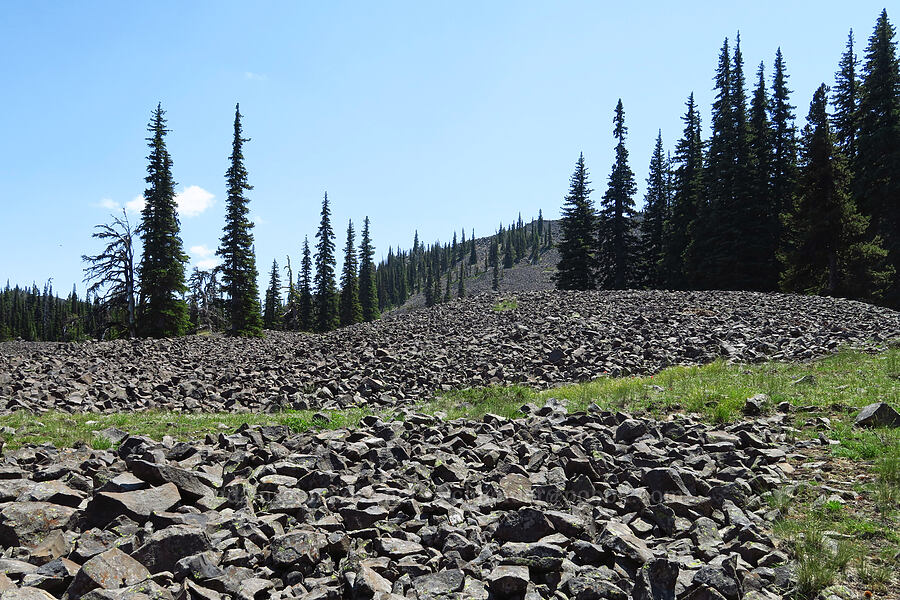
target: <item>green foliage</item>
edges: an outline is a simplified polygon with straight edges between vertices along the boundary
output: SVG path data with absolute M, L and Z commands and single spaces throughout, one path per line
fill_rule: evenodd
M 628 164 L 628 153 L 624 142 L 627 131 L 624 121 L 624 108 L 620 98 L 615 109 L 613 134 L 617 142 L 615 149 L 615 161 L 610 174 L 607 190 L 603 197 L 601 210 L 599 215 L 598 244 L 595 281 L 604 289 L 622 289 L 633 287 L 637 281 L 638 269 L 637 259 L 639 244 L 636 229 L 636 211 L 633 197 L 637 190 L 634 175 Z
M 189 322 L 187 306 L 181 298 L 187 291 L 185 280 L 185 265 L 188 257 L 183 250 L 174 189 L 175 184 L 172 174 L 172 161 L 165 144 L 166 126 L 165 113 L 159 104 L 152 114 L 148 130 L 152 135 L 148 139 L 150 150 L 146 181 L 148 186 L 144 193 L 145 206 L 142 211 L 142 220 L 138 230 L 143 243 L 143 253 L 138 270 L 140 285 L 140 295 L 138 315 L 138 330 L 143 335 L 151 337 L 165 337 L 182 335 L 188 331 Z
M 640 262 L 638 279 L 644 287 L 657 288 L 663 283 L 663 273 L 661 266 L 663 259 L 664 225 L 667 220 L 670 201 L 670 180 L 669 175 L 670 167 L 664 152 L 661 130 L 659 130 L 649 168 L 643 213 L 640 229 L 641 233 Z
M 232 153 L 229 158 L 231 164 L 226 173 L 227 194 L 226 203 L 226 219 L 219 248 L 216 253 L 224 260 L 220 268 L 223 287 L 229 298 L 227 304 L 229 321 L 228 334 L 234 336 L 260 336 L 263 324 L 259 304 L 257 284 L 257 273 L 252 231 L 254 225 L 249 217 L 249 201 L 244 192 L 254 189 L 249 184 L 242 151 L 243 145 L 250 138 L 242 138 L 241 114 L 236 104 Z
M 518 307 L 518 303 L 517 299 L 513 298 L 504 298 L 499 301 L 492 306 L 492 310 L 496 312 L 505 312 L 517 309 Z
M 335 276 L 334 235 L 330 221 L 330 210 L 326 191 L 323 199 L 320 224 L 316 235 L 317 241 L 316 246 L 314 282 L 315 286 L 314 308 L 317 331 L 322 332 L 332 331 L 339 323 Z
M 269 286 L 266 291 L 263 314 L 263 328 L 271 330 L 281 329 L 282 317 L 281 284 L 277 261 L 273 259 L 272 268 L 270 274 Z
M 100 337 L 106 332 L 114 335 L 120 330 L 116 328 L 108 329 L 109 323 L 124 323 L 123 315 L 102 304 L 97 297 L 83 301 L 78 298 L 74 289 L 67 299 L 57 297 L 53 292 L 52 283 L 48 280 L 41 292 L 35 284 L 30 288 L 10 287 L 9 282 L 0 293 L 0 341 L 20 339 L 27 341 L 75 341 L 89 336 Z
M 562 238 L 558 245 L 560 257 L 555 276 L 556 288 L 567 290 L 586 290 L 595 288 L 594 274 L 596 261 L 595 250 L 595 238 L 597 218 L 590 196 L 588 173 L 584 160 L 583 154 L 580 154 L 575 170 L 570 179 L 570 188 L 562 209 Z M 491 252 L 495 252 L 492 245 Z
M 359 282 L 357 270 L 357 260 L 354 231 L 351 219 L 348 225 L 343 267 L 341 281 L 340 308 L 340 325 L 345 326 L 363 322 L 363 313 L 359 295 Z
M 299 301 L 299 326 L 301 331 L 312 331 L 314 327 L 313 300 L 312 291 L 312 274 L 311 276 L 312 264 L 310 250 L 307 236 L 305 237 L 303 246 L 302 255 L 301 270 L 298 275 Z
M 364 220 L 364 224 L 359 252 L 360 267 L 359 272 L 359 295 L 363 321 L 369 322 L 378 319 L 380 315 L 378 303 L 378 293 L 376 281 L 376 268 L 373 261 L 374 251 L 370 236 L 370 222 L 367 215 Z

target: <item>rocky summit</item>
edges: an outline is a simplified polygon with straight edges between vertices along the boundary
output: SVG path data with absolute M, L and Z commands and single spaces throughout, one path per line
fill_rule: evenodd
M 367 416 L 360 428 L 297 434 L 285 427 L 242 428 L 191 444 L 126 436 L 115 450 L 28 447 L 6 453 L 0 471 L 0 542 L 3 546 L 0 597 L 87 599 L 495 599 L 635 599 L 716 598 L 758 600 L 777 598 L 790 584 L 790 567 L 766 530 L 775 514 L 759 495 L 782 483 L 788 416 L 778 415 L 716 429 L 680 415 L 660 421 L 598 410 L 571 415 L 553 400 L 541 408 L 527 407 L 528 417 L 512 420 L 489 414 L 479 422 L 445 421 L 404 409 L 401 420 L 386 422 Z
M 426 399 L 437 391 L 502 383 L 522 383 L 541 388 L 600 377 L 652 373 L 671 365 L 706 363 L 720 357 L 734 361 L 803 360 L 821 356 L 847 344 L 861 345 L 900 337 L 900 313 L 853 301 L 821 297 L 740 292 L 662 292 L 658 291 L 580 292 L 540 291 L 501 296 L 482 295 L 321 335 L 269 332 L 264 339 L 232 339 L 211 337 L 62 344 L 0 343 L 0 411 L 51 409 L 78 412 L 109 412 L 155 409 L 190 411 L 274 411 L 286 408 L 339 408 L 362 404 L 374 407 L 406 405 Z

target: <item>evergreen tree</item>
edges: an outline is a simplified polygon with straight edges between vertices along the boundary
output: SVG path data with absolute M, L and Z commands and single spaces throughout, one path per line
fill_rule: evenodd
M 338 308 L 336 298 L 336 285 L 334 272 L 335 266 L 335 256 L 334 235 L 330 221 L 330 211 L 326 191 L 322 205 L 320 225 L 316 235 L 315 273 L 314 277 L 315 291 L 314 303 L 316 324 L 316 330 L 320 332 L 326 332 L 334 329 L 338 324 Z
M 772 89 L 772 106 L 771 119 L 773 131 L 772 156 L 772 173 L 771 178 L 773 211 L 779 215 L 790 205 L 796 181 L 797 144 L 796 139 L 796 127 L 794 123 L 794 107 L 790 103 L 790 90 L 787 86 L 788 77 L 781 50 L 779 47 L 776 52 Z M 779 230 L 776 240 L 782 236 Z
M 636 260 L 640 243 L 636 233 L 636 211 L 633 197 L 637 190 L 634 175 L 628 164 L 628 153 L 624 142 L 627 131 L 624 121 L 624 108 L 620 98 L 615 109 L 613 134 L 617 141 L 615 152 L 615 159 L 610 176 L 607 190 L 603 198 L 600 216 L 598 277 L 602 287 L 608 289 L 623 289 L 634 286 L 637 268 Z
M 506 269 L 512 268 L 514 265 L 513 244 L 508 241 L 505 245 L 503 263 L 503 268 Z
M 780 240 L 780 210 L 774 201 L 772 185 L 773 141 L 773 131 L 769 120 L 770 102 L 766 89 L 763 63 L 760 63 L 757 73 L 757 82 L 750 105 L 749 167 L 750 171 L 749 191 L 742 206 L 743 236 L 740 246 L 743 250 L 740 257 L 744 271 L 743 286 L 748 289 L 768 291 L 776 289 L 778 283 L 779 267 L 777 256 Z
M 690 242 L 689 232 L 702 200 L 703 184 L 703 147 L 700 116 L 691 93 L 686 103 L 687 111 L 682 118 L 685 124 L 683 135 L 676 145 L 674 162 L 678 165 L 674 170 L 671 207 L 664 228 L 663 257 L 661 271 L 664 286 L 673 289 L 682 289 L 686 288 L 685 254 Z
M 475 241 L 474 230 L 473 228 L 472 233 L 470 240 L 469 255 L 469 265 L 476 265 L 477 263 L 476 245 Z
M 834 109 L 832 117 L 835 138 L 837 146 L 847 159 L 850 169 L 855 164 L 857 156 L 857 147 L 859 96 L 859 83 L 857 72 L 858 60 L 854 50 L 854 36 L 851 28 L 849 33 L 845 51 L 842 55 L 839 64 L 839 69 L 835 76 L 835 85 L 833 89 L 832 102 Z
M 562 228 L 562 238 L 559 244 L 560 257 L 555 278 L 556 288 L 566 290 L 589 290 L 595 287 L 594 271 L 596 262 L 595 251 L 596 214 L 590 196 L 588 173 L 582 153 L 580 154 L 575 170 L 570 179 L 570 188 L 563 205 L 561 222 Z
M 457 298 L 464 298 L 466 294 L 465 292 L 464 275 L 464 265 L 460 264 L 459 276 L 458 277 Z
M 863 242 L 867 219 L 858 213 L 849 193 L 849 179 L 844 156 L 837 150 L 830 128 L 826 111 L 827 103 L 827 88 L 823 83 L 814 94 L 803 136 L 800 172 L 795 203 L 786 220 L 789 234 L 782 285 L 790 291 L 832 295 L 859 292 L 860 274 L 865 274 L 865 286 L 871 290 L 883 283 L 886 273 L 877 273 L 873 268 L 886 253 L 877 244 Z
M 641 234 L 640 263 L 641 281 L 646 287 L 657 288 L 662 284 L 662 274 L 660 270 L 663 259 L 664 224 L 668 216 L 670 201 L 669 179 L 668 177 L 669 165 L 664 153 L 661 130 L 659 130 L 649 167 L 643 214 L 640 228 Z
M 226 207 L 226 221 L 217 255 L 224 259 L 220 269 L 225 289 L 229 297 L 228 308 L 229 326 L 228 334 L 232 336 L 258 336 L 262 334 L 262 320 L 260 312 L 256 265 L 252 231 L 254 225 L 249 217 L 249 201 L 244 192 L 254 189 L 248 184 L 248 173 L 243 163 L 244 159 L 242 151 L 243 145 L 250 138 L 242 138 L 241 114 L 236 104 L 231 160 L 231 165 L 226 173 L 227 190 Z
M 888 20 L 887 11 L 883 10 L 869 39 L 861 78 L 859 108 L 859 130 L 857 142 L 857 158 L 855 163 L 854 194 L 860 210 L 870 218 L 870 235 L 882 237 L 888 263 L 895 272 L 900 272 L 900 62 L 896 53 L 895 30 Z M 900 278 L 894 278 L 885 298 L 889 306 L 900 307 Z
M 185 265 L 188 257 L 183 250 L 174 188 L 175 184 L 172 174 L 172 159 L 165 146 L 166 125 L 165 114 L 159 103 L 152 115 L 148 130 L 152 135 L 148 139 L 150 150 L 146 181 L 148 186 L 144 193 L 145 205 L 142 211 L 142 220 L 138 230 L 143 243 L 143 253 L 139 267 L 140 293 L 138 328 L 143 335 L 153 337 L 177 336 L 186 333 L 190 322 L 187 307 L 181 296 L 187 292 L 185 281 Z
M 357 268 L 357 261 L 354 230 L 351 219 L 348 225 L 343 267 L 341 281 L 340 314 L 340 325 L 345 326 L 362 322 L 363 316 L 359 295 L 359 282 Z
M 365 216 L 361 244 L 359 250 L 360 267 L 359 278 L 359 294 L 363 320 L 369 322 L 378 319 L 380 315 L 378 305 L 378 295 L 376 283 L 376 269 L 373 261 L 374 251 L 370 236 L 370 222 L 368 216 Z M 405 277 L 401 275 L 400 282 L 405 283 Z
M 427 262 L 425 267 L 426 271 L 425 280 L 425 289 L 424 293 L 425 299 L 425 306 L 428 307 L 434 306 L 436 302 L 435 285 L 435 276 L 430 262 Z
M 263 328 L 271 330 L 277 330 L 281 328 L 281 314 L 282 308 L 280 290 L 281 292 L 281 284 L 277 261 L 273 259 L 269 285 L 266 291 L 265 298 L 263 316 Z
M 312 286 L 312 263 L 308 237 L 305 236 L 302 252 L 301 269 L 298 275 L 299 311 L 299 327 L 301 331 L 313 331 L 315 322 L 314 322 Z

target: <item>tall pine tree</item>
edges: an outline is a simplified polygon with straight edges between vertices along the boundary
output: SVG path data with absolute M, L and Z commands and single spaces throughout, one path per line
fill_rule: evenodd
M 641 227 L 641 242 L 640 257 L 641 283 L 648 288 L 659 288 L 662 283 L 662 272 L 664 227 L 670 206 L 669 171 L 669 164 L 664 152 L 662 138 L 660 129 L 650 162 Z
M 772 90 L 771 115 L 772 131 L 772 165 L 771 180 L 772 210 L 778 216 L 791 206 L 796 180 L 797 148 L 794 108 L 790 103 L 791 90 L 787 86 L 788 77 L 783 56 L 779 47 L 775 57 Z M 776 233 L 776 240 L 779 244 L 783 233 L 780 228 Z
M 676 145 L 674 161 L 676 165 L 673 177 L 672 203 L 664 229 L 664 253 L 661 270 L 664 286 L 671 289 L 684 289 L 687 285 L 685 271 L 685 254 L 690 242 L 689 232 L 702 199 L 703 187 L 703 146 L 700 115 L 695 104 L 693 92 L 686 102 L 687 110 L 682 119 L 685 125 L 682 137 Z
M 243 144 L 250 138 L 242 138 L 241 114 L 236 104 L 231 160 L 231 165 L 226 172 L 227 191 L 226 206 L 226 220 L 219 248 L 216 253 L 223 261 L 220 268 L 225 290 L 229 297 L 228 306 L 229 327 L 227 333 L 233 336 L 259 336 L 262 332 L 262 320 L 260 312 L 257 276 L 252 230 L 254 225 L 249 217 L 249 201 L 244 192 L 254 189 L 248 184 L 248 173 L 244 165 Z
M 845 51 L 842 55 L 839 64 L 839 69 L 835 76 L 835 83 L 831 100 L 834 108 L 832 119 L 836 144 L 847 159 L 851 170 L 856 161 L 859 109 L 859 81 L 857 71 L 859 62 L 854 49 L 854 36 L 852 28 L 849 33 Z
M 580 154 L 575 170 L 570 179 L 570 188 L 563 205 L 561 218 L 562 238 L 559 243 L 560 258 L 555 276 L 556 288 L 566 290 L 587 290 L 595 288 L 594 271 L 596 262 L 595 249 L 595 236 L 597 219 L 590 193 L 588 174 L 582 153 Z M 495 280 L 497 275 L 495 250 L 496 242 L 492 241 L 490 252 L 491 264 L 495 266 Z
M 326 332 L 335 328 L 339 322 L 334 270 L 336 261 L 335 256 L 334 235 L 330 220 L 330 210 L 326 191 L 322 205 L 320 225 L 316 235 L 315 276 L 314 274 L 315 294 L 314 303 L 316 326 L 316 330 L 320 332 Z
M 363 321 L 369 322 L 378 319 L 380 315 L 378 305 L 378 296 L 376 282 L 376 271 L 373 259 L 374 251 L 370 236 L 370 221 L 367 215 L 364 220 L 364 224 L 359 252 L 360 267 L 359 272 L 359 294 Z
M 144 193 L 145 206 L 142 211 L 142 220 L 138 230 L 143 243 L 143 254 L 138 270 L 140 285 L 139 317 L 138 322 L 140 333 L 146 336 L 157 337 L 179 336 L 185 333 L 189 326 L 188 308 L 182 297 L 188 290 L 185 280 L 185 265 L 188 257 L 183 250 L 172 173 L 172 161 L 165 144 L 166 126 L 165 114 L 160 105 L 153 111 L 148 129 L 152 136 L 147 138 L 150 148 L 146 179 L 148 186 Z
M 877 244 L 863 242 L 867 219 L 858 213 L 849 192 L 849 180 L 845 158 L 836 147 L 827 116 L 827 88 L 823 83 L 814 94 L 803 135 L 800 170 L 795 202 L 786 219 L 787 241 L 782 286 L 790 291 L 831 295 L 859 294 L 863 287 L 870 292 L 883 284 L 884 273 L 878 273 L 876 266 L 885 253 Z
M 900 64 L 896 51 L 895 32 L 884 9 L 879 17 L 867 46 L 861 79 L 859 107 L 859 130 L 857 144 L 857 158 L 854 165 L 854 194 L 860 210 L 870 218 L 870 233 L 881 237 L 887 254 L 887 261 L 896 273 L 900 273 Z M 895 277 L 888 290 L 885 299 L 890 306 L 900 307 L 900 277 Z
M 348 224 L 347 237 L 344 253 L 344 260 L 341 279 L 340 314 L 340 325 L 345 326 L 362 322 L 363 318 L 359 295 L 359 287 L 357 259 L 355 244 L 355 233 L 351 219 Z
M 638 252 L 639 242 L 636 231 L 636 215 L 634 197 L 637 189 L 634 174 L 628 164 L 628 152 L 625 146 L 625 139 L 627 131 L 624 121 L 624 108 L 620 98 L 615 109 L 613 134 L 617 142 L 615 149 L 615 159 L 609 179 L 607 190 L 603 197 L 598 240 L 599 244 L 597 276 L 601 286 L 606 289 L 623 289 L 634 286 L 637 267 L 636 260 Z
M 298 277 L 299 309 L 299 326 L 301 331 L 313 331 L 315 323 L 314 316 L 312 281 L 312 264 L 310 248 L 307 237 L 305 235 L 302 252 L 301 267 Z

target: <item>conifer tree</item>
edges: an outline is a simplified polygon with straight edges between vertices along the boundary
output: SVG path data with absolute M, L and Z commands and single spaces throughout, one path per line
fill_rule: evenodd
M 330 220 L 330 210 L 326 191 L 323 199 L 320 224 L 316 235 L 317 241 L 316 245 L 314 282 L 315 286 L 314 308 L 317 332 L 325 332 L 333 330 L 339 323 L 335 276 L 334 235 Z
M 269 286 L 266 291 L 263 314 L 263 328 L 271 330 L 277 330 L 281 328 L 281 311 L 282 309 L 280 292 L 281 288 L 280 276 L 278 268 L 277 260 L 273 259 L 272 268 L 270 274 Z
M 425 298 L 425 306 L 428 307 L 434 306 L 436 302 L 435 291 L 435 276 L 430 261 L 426 263 L 425 286 L 424 294 Z
M 308 237 L 305 236 L 302 250 L 301 269 L 298 275 L 299 311 L 299 327 L 301 331 L 312 331 L 315 325 L 314 316 L 312 281 L 312 263 Z
M 662 282 L 661 266 L 663 257 L 664 224 L 668 216 L 670 201 L 669 179 L 668 175 L 669 167 L 664 151 L 661 130 L 659 130 L 649 167 L 643 217 L 640 228 L 641 232 L 640 261 L 640 283 L 650 288 L 658 288 Z
M 216 254 L 224 259 L 220 268 L 225 289 L 229 297 L 228 312 L 230 323 L 228 334 L 234 336 L 259 336 L 262 332 L 262 321 L 258 297 L 257 276 L 252 230 L 254 225 L 249 217 L 249 201 L 244 192 L 254 189 L 248 184 L 248 173 L 244 165 L 243 144 L 250 138 L 242 138 L 241 114 L 236 104 L 231 160 L 231 165 L 226 173 L 227 190 L 226 207 L 226 221 L 219 248 Z
M 344 251 L 344 261 L 342 270 L 340 306 L 340 325 L 345 326 L 362 322 L 363 318 L 359 294 L 359 285 L 354 227 L 351 220 L 348 225 L 346 245 Z
M 771 124 L 769 120 L 770 102 L 766 88 L 764 66 L 761 61 L 757 73 L 757 82 L 750 105 L 749 134 L 749 190 L 741 208 L 741 219 L 745 226 L 742 231 L 743 239 L 740 246 L 743 250 L 740 258 L 743 270 L 743 288 L 768 291 L 775 290 L 778 284 L 779 264 L 777 259 L 781 226 L 780 210 L 774 201 L 772 185 L 773 135 Z
M 857 73 L 857 69 L 859 62 L 854 50 L 854 36 L 852 28 L 849 33 L 845 51 L 842 55 L 839 64 L 839 69 L 835 76 L 835 84 L 832 95 L 832 103 L 834 108 L 832 119 L 836 144 L 847 159 L 848 165 L 852 170 L 856 160 L 857 147 L 859 96 L 859 81 Z
M 443 301 L 445 304 L 451 300 L 451 287 L 452 271 L 448 270 L 446 279 L 446 283 L 444 292 Z
M 685 124 L 682 137 L 676 145 L 674 161 L 678 166 L 674 169 L 672 205 L 664 228 L 664 254 L 661 270 L 664 286 L 671 289 L 683 289 L 687 287 L 685 264 L 685 255 L 691 240 L 689 234 L 692 225 L 702 200 L 703 184 L 703 147 L 700 116 L 692 92 L 686 102 L 687 112 L 682 118 Z
M 782 284 L 786 290 L 829 295 L 858 293 L 860 284 L 871 290 L 882 285 L 886 274 L 877 272 L 876 266 L 886 253 L 875 243 L 863 243 L 867 219 L 858 213 L 849 193 L 849 180 L 845 159 L 836 147 L 827 116 L 827 88 L 823 83 L 814 94 L 803 135 L 800 171 L 795 202 L 792 210 L 786 217 L 789 233 Z
M 887 11 L 883 10 L 869 39 L 862 71 L 860 90 L 857 150 L 854 173 L 854 193 L 859 209 L 871 219 L 869 227 L 871 236 L 881 236 L 889 264 L 896 273 L 900 272 L 900 62 L 896 53 L 895 30 L 888 20 Z M 889 306 L 900 307 L 900 278 L 894 277 L 885 298 Z
M 776 52 L 772 89 L 771 119 L 773 140 L 772 145 L 772 167 L 771 180 L 772 208 L 777 216 L 783 213 L 791 204 L 796 182 L 797 145 L 796 138 L 796 127 L 794 123 L 794 107 L 790 103 L 790 90 L 787 86 L 788 77 L 784 60 L 779 47 Z M 780 227 L 776 234 L 776 241 L 780 240 L 782 234 Z
M 505 245 L 503 263 L 503 268 L 506 269 L 512 268 L 514 265 L 513 244 L 508 241 Z
M 148 186 L 144 193 L 145 206 L 142 210 L 142 220 L 138 230 L 143 243 L 143 253 L 139 267 L 140 293 L 138 328 L 143 335 L 151 337 L 163 337 L 176 336 L 186 333 L 189 323 L 187 307 L 181 296 L 187 292 L 185 280 L 185 265 L 188 257 L 183 250 L 174 189 L 175 184 L 172 174 L 172 159 L 165 146 L 166 125 L 165 113 L 159 104 L 152 114 L 148 130 L 152 135 L 147 139 L 150 147 L 146 180 Z
M 595 238 L 597 219 L 590 193 L 588 174 L 582 153 L 577 161 L 575 170 L 570 179 L 570 188 L 563 205 L 561 222 L 562 230 L 562 238 L 559 244 L 560 258 L 555 276 L 556 288 L 566 290 L 589 290 L 595 287 L 594 273 L 596 264 L 595 247 Z
M 469 265 L 476 265 L 477 263 L 476 245 L 475 241 L 474 230 L 473 228 L 472 233 L 470 240 L 469 257 Z
M 460 263 L 460 268 L 458 277 L 457 298 L 464 298 L 466 294 L 465 292 L 464 273 L 464 265 Z
M 370 221 L 367 215 L 364 220 L 361 243 L 359 250 L 360 267 L 359 272 L 359 292 L 362 317 L 365 322 L 370 322 L 379 318 L 378 297 L 376 282 L 376 269 L 373 261 L 374 251 L 370 236 Z M 405 284 L 405 276 L 401 274 L 399 278 L 401 284 Z
M 627 131 L 624 121 L 624 108 L 620 98 L 615 109 L 613 134 L 617 141 L 615 152 L 615 159 L 610 176 L 607 190 L 604 195 L 600 214 L 598 276 L 601 286 L 606 289 L 623 289 L 634 286 L 637 267 L 636 261 L 639 247 L 639 240 L 635 231 L 636 219 L 635 203 L 633 197 L 637 190 L 634 175 L 628 164 L 628 153 L 624 142 Z

